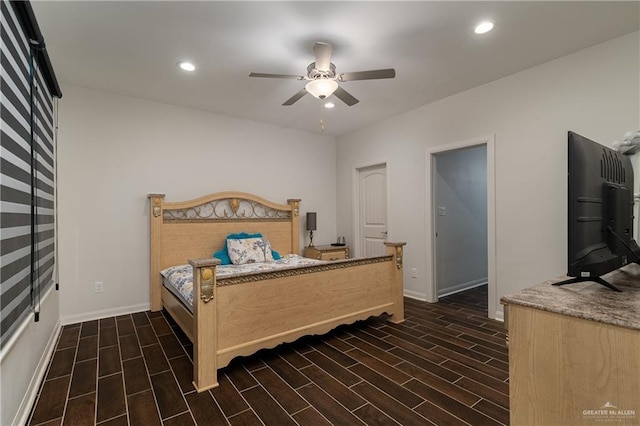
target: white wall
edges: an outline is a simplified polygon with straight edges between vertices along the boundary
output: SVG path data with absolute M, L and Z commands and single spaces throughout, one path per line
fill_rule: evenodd
M 388 164 L 391 203 L 389 240 L 408 241 L 405 250 L 405 290 L 410 294 L 425 298 L 434 290 L 426 288 L 425 187 L 424 153 L 427 148 L 495 133 L 496 193 L 496 257 L 497 297 L 489 302 L 491 317 L 500 309 L 499 297 L 566 272 L 567 195 L 566 184 L 566 147 L 567 131 L 572 130 L 605 144 L 621 138 L 626 131 L 640 128 L 639 83 L 639 32 L 630 34 L 441 100 L 338 138 L 337 175 L 338 234 L 351 238 L 351 172 L 354 166 L 384 161 Z M 409 279 L 410 268 L 418 268 L 418 279 Z
M 187 200 L 212 192 L 235 190 L 254 193 L 273 201 L 285 203 L 287 198 L 301 198 L 302 217 L 308 211 L 317 211 L 320 225 L 313 238 L 317 243 L 333 241 L 336 234 L 336 199 L 335 138 L 239 119 L 72 86 L 65 85 L 60 103 L 58 152 L 60 311 L 63 324 L 149 308 L 149 244 L 148 193 L 165 193 L 167 201 Z M 104 293 L 94 294 L 95 281 L 104 281 Z
M 435 204 L 432 208 L 438 236 L 436 240 L 436 277 L 437 293 L 439 297 L 487 283 L 488 272 L 487 205 L 487 150 L 485 145 L 436 154 Z M 440 208 L 445 208 L 444 212 L 440 213 Z

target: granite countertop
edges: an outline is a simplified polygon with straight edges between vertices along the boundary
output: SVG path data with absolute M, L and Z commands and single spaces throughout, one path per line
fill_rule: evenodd
M 570 284 L 562 286 L 553 286 L 552 283 L 563 281 L 569 278 L 565 276 L 549 280 L 518 292 L 506 295 L 501 298 L 501 304 L 514 304 L 541 309 L 547 311 L 627 328 L 640 330 L 640 265 L 631 264 L 603 276 L 602 278 L 622 291 L 616 292 L 594 282 L 583 282 Z

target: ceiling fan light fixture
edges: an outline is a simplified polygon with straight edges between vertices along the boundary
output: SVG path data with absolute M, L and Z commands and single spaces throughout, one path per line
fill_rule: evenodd
M 305 88 L 308 93 L 315 97 L 319 99 L 324 99 L 332 95 L 338 87 L 338 83 L 334 80 L 323 78 L 313 80 L 306 84 Z

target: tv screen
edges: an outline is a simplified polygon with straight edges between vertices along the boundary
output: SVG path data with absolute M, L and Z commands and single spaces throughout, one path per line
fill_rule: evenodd
M 620 290 L 599 277 L 632 262 L 636 262 L 640 254 L 640 249 L 633 238 L 633 188 L 634 176 L 630 157 L 572 132 L 568 132 L 568 275 L 575 278 L 554 285 L 561 285 L 584 281 L 594 281 L 616 291 Z

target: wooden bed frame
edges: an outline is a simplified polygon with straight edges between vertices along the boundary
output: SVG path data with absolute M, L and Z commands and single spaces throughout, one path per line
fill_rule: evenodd
M 234 357 L 250 355 L 262 349 L 293 341 L 305 335 L 323 334 L 342 324 L 346 324 L 387 313 L 390 321 L 398 323 L 404 320 L 402 255 L 404 243 L 386 243 L 387 255 L 378 257 L 346 260 L 281 271 L 245 275 L 240 277 L 216 279 L 215 268 L 220 262 L 211 255 L 222 248 L 227 235 L 236 232 L 261 232 L 282 256 L 291 253 L 300 254 L 299 199 L 289 199 L 286 204 L 278 204 L 248 193 L 222 192 L 183 202 L 164 202 L 164 194 L 150 194 L 150 232 L 151 252 L 150 265 L 151 311 L 166 309 L 194 344 L 194 385 L 198 393 L 217 386 L 217 370 L 228 365 Z M 194 268 L 193 313 L 168 290 L 163 286 L 160 271 L 166 267 L 189 263 Z

